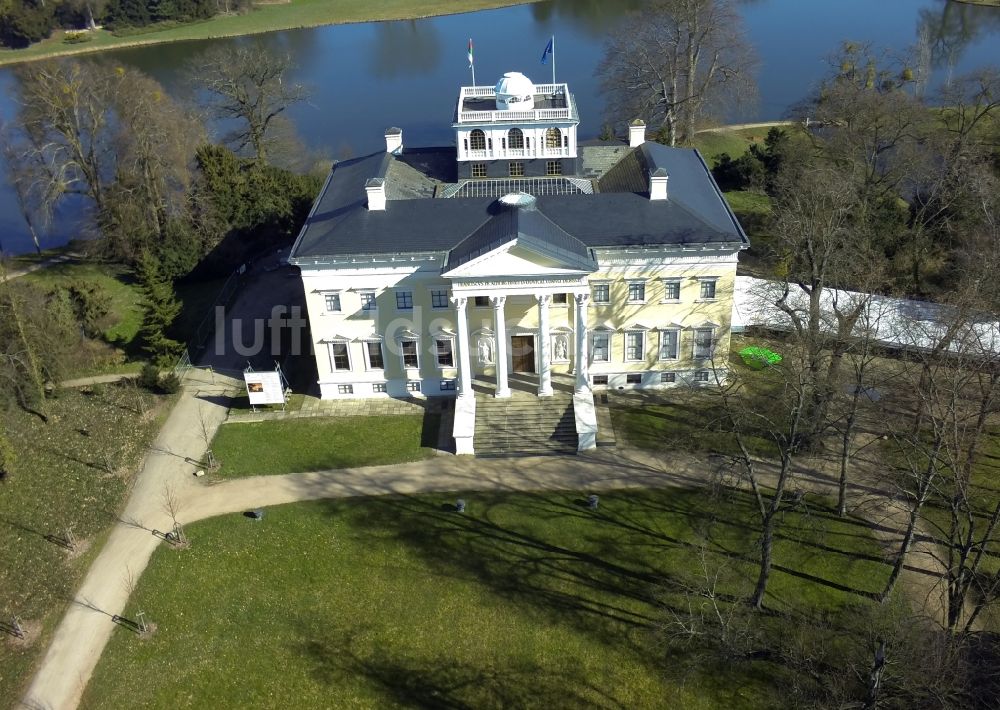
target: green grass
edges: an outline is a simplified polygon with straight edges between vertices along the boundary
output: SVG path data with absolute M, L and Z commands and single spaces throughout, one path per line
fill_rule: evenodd
M 766 194 L 757 192 L 740 190 L 733 190 L 723 194 L 730 207 L 738 216 L 753 215 L 767 216 L 771 214 L 772 208 L 772 199 Z
M 328 417 L 312 419 L 294 419 L 253 423 L 233 423 L 222 426 L 213 442 L 212 451 L 221 464 L 219 476 L 240 476 L 278 474 L 339 468 L 400 463 L 433 457 L 438 435 L 439 416 L 398 415 L 387 416 Z
M 494 708 L 506 707 L 737 708 L 804 707 L 784 694 L 792 682 L 809 683 L 778 661 L 725 659 L 670 640 L 662 630 L 670 608 L 682 613 L 688 600 L 681 590 L 697 578 L 704 543 L 708 568 L 723 571 L 723 594 L 742 594 L 755 571 L 742 557 L 753 553 L 754 534 L 744 526 L 751 509 L 743 495 L 715 501 L 703 490 L 606 492 L 596 514 L 580 507 L 580 493 L 524 494 L 467 494 L 468 513 L 457 516 L 447 504 L 454 496 L 341 500 L 273 507 L 259 523 L 234 514 L 187 526 L 190 550 L 158 549 L 126 613 L 142 609 L 158 628 L 145 640 L 122 627 L 116 630 L 83 699 L 83 708 L 308 707 L 365 708 L 387 707 Z M 823 650 L 842 641 L 848 624 L 860 625 L 858 610 L 873 608 L 866 597 L 888 573 L 866 528 L 814 507 L 808 514 L 787 514 L 768 601 L 774 615 L 754 617 L 789 643 L 808 632 L 821 639 Z
M 719 453 L 734 456 L 738 451 L 733 435 L 727 431 L 719 400 L 696 390 L 678 390 L 665 394 L 646 395 L 640 394 L 615 395 L 610 398 L 610 410 L 615 434 L 630 446 L 653 451 L 685 451 L 697 453 Z M 776 456 L 774 444 L 762 438 L 750 436 L 747 440 L 751 453 L 764 457 Z
M 96 31 L 92 40 L 81 44 L 69 45 L 63 42 L 63 31 L 55 31 L 52 37 L 25 49 L 0 49 L 0 65 L 44 58 L 120 47 L 167 42 L 216 38 L 330 24 L 413 18 L 454 13 L 461 13 L 525 3 L 530 0 L 382 0 L 373 3 L 367 0 L 290 0 L 290 2 L 260 5 L 247 14 L 219 16 L 210 20 L 171 27 L 166 29 L 119 37 L 105 30 Z
M 19 456 L 15 472 L 0 484 L 0 616 L 6 622 L 13 613 L 26 622 L 41 625 L 44 634 L 28 648 L 18 648 L 0 637 L 0 697 L 14 699 L 27 681 L 31 665 L 44 650 L 49 635 L 126 495 L 128 481 L 158 429 L 167 402 L 130 386 L 105 385 L 92 388 L 91 394 L 67 390 L 47 402 L 48 425 L 35 416 L 16 409 L 0 413 L 0 426 L 15 445 Z M 77 539 L 89 547 L 89 554 L 71 555 L 57 542 L 70 527 Z
M 141 293 L 132 273 L 126 268 L 116 264 L 75 261 L 54 264 L 30 273 L 22 277 L 25 281 L 45 290 L 49 290 L 59 286 L 66 286 L 75 281 L 95 283 L 111 298 L 109 324 L 104 333 L 105 338 L 110 342 L 125 346 L 134 339 L 141 325 L 142 316 L 140 307 Z

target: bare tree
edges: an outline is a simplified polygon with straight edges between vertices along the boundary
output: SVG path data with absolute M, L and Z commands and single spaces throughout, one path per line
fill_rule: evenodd
M 643 118 L 650 124 L 660 126 L 668 145 L 691 140 L 697 124 L 716 110 L 726 108 L 729 102 L 748 99 L 755 94 L 754 74 L 757 62 L 753 49 L 745 37 L 741 17 L 730 0 L 656 0 L 640 11 L 630 13 L 608 42 L 601 70 L 603 85 L 617 119 Z
M 284 114 L 290 107 L 308 99 L 308 92 L 302 85 L 289 81 L 286 75 L 293 66 L 290 55 L 276 53 L 258 42 L 251 45 L 229 45 L 200 57 L 191 68 L 192 82 L 208 94 L 209 110 L 216 119 L 235 126 L 224 140 L 238 152 L 248 150 L 258 161 L 267 162 Z

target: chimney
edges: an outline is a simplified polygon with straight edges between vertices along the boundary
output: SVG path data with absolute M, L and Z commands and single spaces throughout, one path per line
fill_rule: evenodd
M 646 124 L 640 119 L 634 119 L 629 125 L 629 147 L 634 148 L 640 146 L 645 142 L 645 134 Z
M 385 211 L 387 202 L 385 184 L 385 180 L 381 178 L 372 178 L 367 181 L 365 186 L 368 202 L 368 209 L 371 211 Z
M 386 152 L 397 155 L 401 154 L 403 151 L 403 141 L 402 130 L 397 127 L 390 127 L 385 132 L 386 148 Z
M 665 169 L 661 167 L 650 173 L 649 186 L 649 199 L 653 201 L 668 200 L 668 175 Z

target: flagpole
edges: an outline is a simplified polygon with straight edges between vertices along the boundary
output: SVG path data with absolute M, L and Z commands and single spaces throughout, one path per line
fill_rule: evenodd
M 469 40 L 469 51 L 468 56 L 470 68 L 472 76 L 472 85 L 476 86 L 475 74 L 474 61 L 473 46 L 473 42 L 471 38 Z
M 556 80 L 556 58 L 555 47 L 554 34 L 551 38 L 552 44 L 552 83 L 554 87 Z

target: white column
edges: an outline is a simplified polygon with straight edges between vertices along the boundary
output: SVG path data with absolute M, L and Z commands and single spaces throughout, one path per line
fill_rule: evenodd
M 589 356 L 588 349 L 588 338 L 586 313 L 589 294 L 575 294 L 576 307 L 576 339 L 575 372 L 576 376 L 575 389 L 576 394 L 590 392 L 588 360 Z
M 463 397 L 471 397 L 473 393 L 471 382 L 470 342 L 467 318 L 467 297 L 458 297 L 451 299 L 456 308 L 456 315 L 458 330 L 458 345 L 459 395 Z
M 496 373 L 496 388 L 495 397 L 500 398 L 510 397 L 511 393 L 508 382 L 507 348 L 505 318 L 505 305 L 506 297 L 500 296 L 492 299 L 494 310 L 496 345 L 494 356 Z
M 537 295 L 539 313 L 539 383 L 538 396 L 551 396 L 553 392 L 551 381 L 551 365 L 549 321 L 549 304 L 551 299 L 550 295 Z

